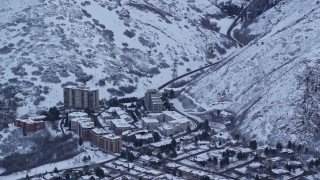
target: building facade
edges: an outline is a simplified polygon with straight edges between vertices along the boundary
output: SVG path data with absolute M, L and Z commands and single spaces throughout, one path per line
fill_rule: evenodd
M 91 139 L 91 131 L 95 126 L 94 127 L 94 122 L 89 122 L 83 121 L 79 123 L 79 133 L 80 139 L 81 137 L 83 141 L 90 141 Z
M 141 121 L 142 122 L 142 126 L 148 129 L 148 130 L 152 130 L 156 129 L 159 125 L 159 121 L 155 118 L 143 117 Z
M 123 119 L 113 119 L 115 120 L 111 120 L 111 128 L 114 132 L 114 133 L 118 135 L 122 135 L 122 132 L 126 131 L 130 129 L 131 129 L 131 125 L 127 123 L 127 121 Z
M 99 91 L 98 89 L 94 89 L 88 88 L 84 86 L 68 86 L 64 88 L 64 106 L 67 110 L 69 108 L 80 109 L 84 109 L 88 108 L 91 110 L 97 110 L 99 107 Z
M 103 135 L 102 138 L 101 142 L 102 144 L 102 148 L 100 148 L 104 151 L 116 153 L 120 153 L 122 149 L 122 140 L 120 136 L 118 136 L 111 134 L 106 134 L 108 135 Z
M 101 148 L 103 148 L 103 143 L 102 136 L 107 134 L 107 133 L 104 129 L 100 128 L 93 128 L 91 131 L 91 139 L 90 141 L 91 145 Z
M 154 113 L 158 113 L 162 112 L 163 104 L 161 98 L 161 94 L 160 96 L 159 90 L 155 89 L 149 89 L 145 94 L 144 102 L 148 112 Z
M 14 119 L 14 124 L 19 127 L 23 129 L 22 130 L 26 132 L 26 133 L 30 133 L 35 132 L 37 131 L 45 128 L 45 122 L 43 121 L 35 121 L 31 119 L 16 119 L 15 121 Z

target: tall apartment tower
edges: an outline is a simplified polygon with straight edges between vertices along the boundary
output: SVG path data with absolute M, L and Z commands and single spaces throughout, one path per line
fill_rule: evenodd
M 148 112 L 155 113 L 161 113 L 162 111 L 162 103 L 161 96 L 159 92 L 159 90 L 155 89 L 149 89 L 145 94 L 145 99 L 144 97 L 145 102 L 145 106 L 146 106 Z
M 83 86 L 68 86 L 64 88 L 64 107 L 67 108 L 84 109 L 88 108 L 91 110 L 95 110 L 99 108 L 99 90 L 97 89 L 93 89 Z

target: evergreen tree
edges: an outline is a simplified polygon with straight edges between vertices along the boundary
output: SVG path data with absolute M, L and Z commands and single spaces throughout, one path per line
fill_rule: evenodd
M 58 173 L 58 170 L 56 166 L 53 171 L 54 173 Z
M 172 172 L 171 172 L 173 176 L 176 176 L 177 170 L 177 168 L 173 168 Z
M 192 131 L 190 126 L 187 126 L 187 132 L 189 135 Z
M 25 178 L 27 180 L 29 180 L 30 179 L 28 173 Z
M 170 98 L 173 98 L 174 96 L 174 92 L 172 88 L 170 91 Z
M 155 142 L 161 141 L 160 140 L 161 138 L 158 132 L 153 132 L 153 137 Z
M 276 147 L 278 150 L 282 150 L 282 145 L 279 141 L 276 146 Z
M 157 155 L 158 160 L 159 159 L 162 159 L 162 154 L 159 152 Z
M 95 173 L 98 177 L 103 178 L 105 177 L 104 171 L 99 167 L 95 168 Z
M 182 171 L 180 169 L 178 172 L 178 176 L 181 177 L 182 177 Z
M 288 141 L 287 148 L 291 149 L 292 147 L 292 142 L 290 141 Z
M 218 165 L 218 161 L 217 157 L 214 157 L 213 159 L 213 163 L 214 165 Z
M 79 138 L 79 146 L 82 146 L 83 145 L 83 141 L 82 138 Z
M 174 139 L 176 138 L 172 138 L 171 145 L 174 149 L 175 148 L 177 144 L 176 140 Z
M 203 176 L 199 179 L 202 180 L 209 180 L 211 179 L 207 176 Z
M 132 162 L 134 160 L 134 156 L 132 152 L 128 152 L 127 156 L 128 160 L 128 161 Z
M 255 149 L 253 150 L 257 149 L 257 144 L 256 140 L 251 140 L 253 141 L 250 141 L 249 145 L 251 149 Z
M 255 180 L 260 180 L 260 178 L 258 174 L 257 175 L 256 173 Z
M 268 147 L 267 146 L 264 150 L 264 154 L 267 155 L 269 155 L 270 152 Z
M 66 171 L 65 178 L 65 179 L 69 180 L 70 178 L 70 174 L 67 172 Z

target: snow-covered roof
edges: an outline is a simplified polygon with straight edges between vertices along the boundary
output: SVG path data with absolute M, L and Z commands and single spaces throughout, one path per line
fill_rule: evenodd
M 293 165 L 297 166 L 298 165 L 302 165 L 302 163 L 298 161 L 290 161 L 286 163 L 289 165 Z
M 254 162 L 250 164 L 249 163 L 248 167 L 253 168 L 260 168 L 258 167 L 262 166 L 262 164 L 258 162 Z
M 285 153 L 292 154 L 295 152 L 291 149 L 283 149 L 282 148 L 281 153 Z
M 153 135 L 150 133 L 146 133 L 148 134 L 136 134 L 135 137 L 137 139 L 148 139 L 153 138 Z
M 230 113 L 225 111 L 224 112 L 223 110 L 220 114 L 224 117 L 226 117 L 233 114 Z
M 275 174 L 283 174 L 288 173 L 290 172 L 284 169 L 272 169 L 271 171 Z
M 115 119 L 110 121 L 117 127 L 120 128 L 130 128 L 131 126 L 132 125 L 128 124 L 126 120 L 122 119 Z
M 102 137 L 108 139 L 114 140 L 121 139 L 121 137 L 114 134 L 105 134 L 107 135 L 103 135 Z
M 158 123 L 160 122 L 156 119 L 155 118 L 143 117 L 142 120 L 143 121 L 146 123 Z
M 178 119 L 186 117 L 174 111 L 163 111 L 162 113 L 168 116 L 173 118 L 174 119 Z
M 167 139 L 165 140 L 164 140 L 157 142 L 151 144 L 152 146 L 159 147 L 166 145 L 171 144 L 172 139 L 171 141 L 171 139 Z
M 81 123 L 80 121 L 80 125 L 82 128 L 91 129 L 89 128 L 94 128 L 95 126 L 94 127 L 94 122 L 90 122 L 82 121 Z
M 94 91 L 99 89 L 97 88 L 88 87 L 82 86 L 74 86 L 70 85 L 63 88 L 68 89 L 74 89 L 83 90 Z
M 46 116 L 44 115 L 39 115 L 41 116 L 36 116 L 30 117 L 28 118 L 36 121 L 37 120 L 42 120 L 46 119 Z
M 95 134 L 100 135 L 108 133 L 102 128 L 93 128 L 91 131 Z
M 171 162 L 170 162 L 166 164 L 166 166 L 171 168 L 180 167 L 181 165 Z
M 172 121 L 169 121 L 170 124 L 184 124 L 189 122 L 189 119 L 185 117 L 181 117 L 183 118 L 176 119 Z
M 69 113 L 68 116 L 71 117 L 71 116 L 74 117 L 88 117 L 88 114 L 84 112 L 71 112 L 73 113 Z
M 16 119 L 16 121 L 25 122 L 23 123 L 31 124 L 43 122 L 45 121 L 35 121 L 32 119 Z
M 169 130 L 173 130 L 174 128 L 170 125 L 166 123 L 162 123 L 161 125 L 163 125 L 158 128 L 160 129 Z
M 145 172 L 156 176 L 161 174 L 161 172 L 156 170 L 151 169 L 149 170 L 148 170 Z
M 151 160 L 150 156 L 146 155 L 142 155 L 141 157 L 140 155 L 140 159 L 147 161 Z
M 70 120 L 73 122 L 90 122 L 93 120 L 90 118 L 81 117 L 77 117 Z

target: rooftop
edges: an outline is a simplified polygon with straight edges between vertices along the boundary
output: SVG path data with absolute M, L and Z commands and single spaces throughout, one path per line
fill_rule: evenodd
M 96 134 L 99 135 L 106 134 L 106 131 L 104 129 L 100 128 L 93 128 L 91 131 Z
M 23 122 L 29 124 L 31 124 L 43 122 L 45 121 L 35 121 L 32 119 L 15 119 L 18 121 Z
M 131 126 L 132 125 L 128 124 L 126 120 L 122 119 L 115 119 L 110 121 L 117 127 L 120 128 L 130 128 Z
M 94 122 L 90 122 L 82 121 L 84 122 L 80 122 L 80 126 L 83 128 L 90 129 L 90 128 L 94 128 L 95 126 L 94 127 Z
M 142 120 L 146 123 L 159 123 L 159 121 L 157 119 L 153 118 L 143 117 Z
M 148 139 L 153 138 L 153 135 L 150 133 L 146 133 L 148 134 L 137 134 L 135 135 L 136 139 Z
M 79 117 L 88 117 L 88 114 L 84 112 L 71 112 L 73 113 L 69 113 L 68 116 Z
M 73 86 L 72 85 L 64 87 L 64 89 L 74 89 L 85 90 L 92 91 L 99 90 L 96 88 L 94 88 L 82 86 Z
M 114 135 L 116 134 L 105 134 L 107 135 L 103 135 L 102 137 L 108 139 L 114 140 L 121 139 L 121 137 L 119 136 Z
M 42 120 L 46 119 L 46 116 L 44 115 L 39 116 L 29 117 L 29 119 L 36 120 Z
M 77 122 L 91 122 L 91 118 L 83 117 L 75 117 L 77 118 L 74 118 L 70 121 Z
M 173 118 L 174 119 L 178 119 L 186 117 L 174 111 L 163 111 L 163 115 L 164 114 Z

